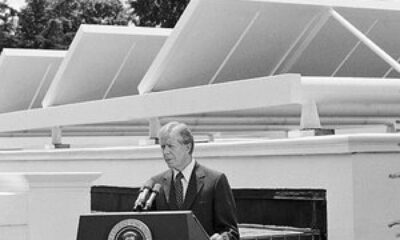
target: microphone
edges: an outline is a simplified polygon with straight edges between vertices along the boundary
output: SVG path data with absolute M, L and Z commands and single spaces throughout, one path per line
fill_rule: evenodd
M 152 191 L 151 195 L 150 196 L 145 205 L 144 210 L 149 210 L 151 207 L 158 193 L 160 192 L 161 186 L 160 184 L 156 183 L 153 188 Z
M 150 192 L 153 185 L 153 181 L 151 180 L 149 180 L 141 187 L 140 192 L 136 200 L 134 205 L 133 210 L 137 211 L 141 211 L 143 208 L 146 200 Z

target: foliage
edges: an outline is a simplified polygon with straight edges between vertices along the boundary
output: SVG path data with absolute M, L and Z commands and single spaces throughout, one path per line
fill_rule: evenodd
M 3 47 L 37 48 L 46 49 L 67 49 L 74 37 L 81 24 L 127 25 L 129 22 L 133 22 L 136 26 L 161 27 L 165 27 L 170 28 L 174 27 L 179 18 L 188 4 L 189 0 L 127 0 L 127 7 L 124 7 L 120 0 L 26 0 L 27 5 L 19 12 L 9 7 L 6 2 L 0 3 L 0 52 Z M 10 19 L 18 19 L 17 25 L 11 24 Z
M 129 0 L 128 2 L 133 11 L 132 14 L 132 19 L 137 26 L 144 26 L 172 28 L 174 27 L 190 0 Z
M 7 46 L 10 47 L 16 47 L 18 44 L 17 37 L 16 39 L 15 34 L 17 26 L 15 21 L 17 17 L 17 13 L 15 9 L 12 8 L 7 5 L 7 2 L 3 2 L 1 3 L 0 4 L 0 53 L 3 48 Z
M 128 17 L 122 3 L 118 0 L 27 0 L 27 5 L 23 8 L 19 14 L 19 25 L 14 37 L 15 42 L 12 45 L 10 41 L 5 41 L 7 33 L 3 28 L 0 34 L 0 47 L 16 47 L 29 48 L 52 49 L 67 49 L 69 45 L 72 41 L 81 23 L 89 24 L 124 25 L 128 25 Z
M 48 4 L 47 0 L 28 0 L 27 5 L 20 13 L 19 23 L 20 27 L 18 32 L 18 36 L 23 42 L 23 47 L 30 48 L 40 48 L 41 46 L 40 42 L 39 37 L 42 32 L 47 26 L 49 20 L 48 15 Z
M 39 43 L 39 48 L 48 48 L 67 49 L 75 34 L 79 28 L 80 24 L 104 24 L 108 25 L 127 24 L 127 21 L 121 21 L 120 15 L 123 10 L 123 6 L 119 0 L 93 0 L 89 1 L 85 0 L 54 0 L 49 2 L 48 9 L 46 13 L 47 21 L 46 28 L 42 29 L 39 35 L 36 36 L 36 39 Z
M 82 12 L 82 16 L 84 23 L 89 24 L 95 24 L 116 25 L 125 25 L 128 23 L 128 19 L 126 15 L 125 9 L 120 1 L 96 0 L 98 1 L 83 1 L 81 6 Z

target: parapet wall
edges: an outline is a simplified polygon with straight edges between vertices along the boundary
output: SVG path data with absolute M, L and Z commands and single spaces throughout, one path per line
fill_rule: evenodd
M 364 135 L 313 137 L 298 139 L 270 140 L 228 143 L 218 143 L 196 144 L 195 159 L 203 164 L 226 173 L 233 188 L 271 188 L 326 189 L 328 233 L 329 239 L 391 239 L 394 235 L 395 227 L 389 229 L 388 224 L 400 219 L 400 210 L 397 206 L 400 199 L 399 179 L 391 177 L 400 171 L 400 164 L 398 160 L 400 152 L 400 136 L 396 134 L 387 134 L 383 135 Z M 4 152 L 0 153 L 0 169 L 5 172 L 103 172 L 102 176 L 93 182 L 93 185 L 103 185 L 137 187 L 154 174 L 164 170 L 166 166 L 160 156 L 161 154 L 158 145 L 137 147 L 97 149 L 75 149 Z

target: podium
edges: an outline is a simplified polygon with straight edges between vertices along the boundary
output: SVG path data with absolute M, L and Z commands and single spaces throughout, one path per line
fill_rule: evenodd
M 161 211 L 159 212 L 129 212 L 107 213 L 94 213 L 80 216 L 77 236 L 77 240 L 208 240 L 209 236 L 195 216 L 189 211 Z

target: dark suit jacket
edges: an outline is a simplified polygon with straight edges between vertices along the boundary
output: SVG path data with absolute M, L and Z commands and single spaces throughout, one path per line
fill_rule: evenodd
M 188 187 L 183 205 L 183 210 L 191 210 L 198 219 L 210 236 L 215 233 L 227 235 L 231 239 L 235 240 L 239 239 L 239 235 L 237 225 L 236 208 L 231 189 L 225 174 L 210 169 L 196 163 Z M 174 188 L 171 185 L 173 178 L 173 171 L 170 169 L 151 178 L 153 181 L 162 185 L 160 192 L 156 197 L 154 209 L 162 211 L 167 210 L 176 210 L 175 206 L 170 196 L 170 190 Z

